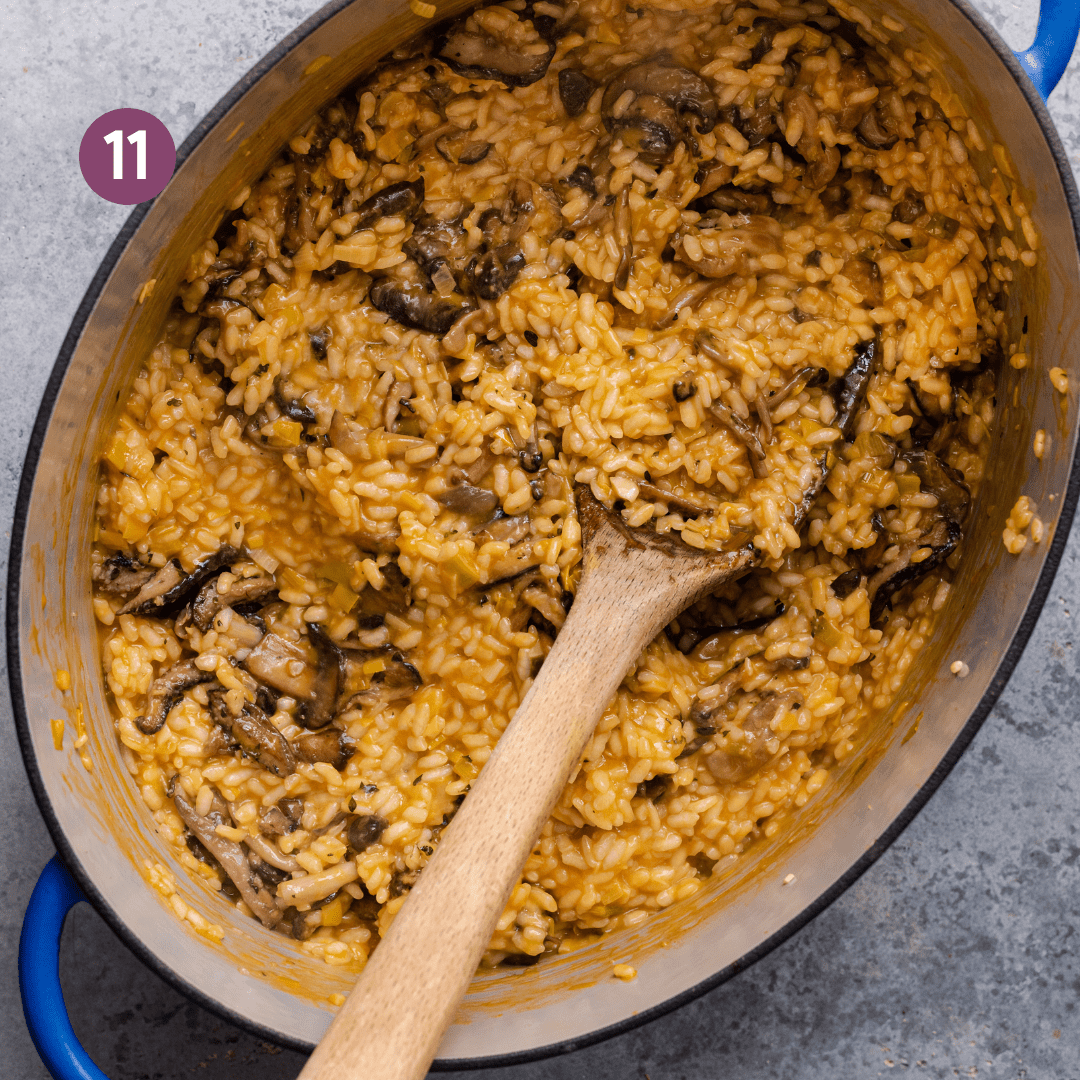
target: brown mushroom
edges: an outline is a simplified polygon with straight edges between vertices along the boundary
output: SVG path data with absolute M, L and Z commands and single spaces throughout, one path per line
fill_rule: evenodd
M 140 564 L 126 554 L 116 553 L 93 569 L 93 580 L 99 592 L 109 595 L 126 596 L 143 588 L 158 572 L 153 567 Z
M 218 826 L 235 827 L 228 804 L 216 789 L 212 789 L 213 795 L 210 809 L 205 817 L 199 815 L 178 781 L 177 775 L 172 777 L 167 790 L 175 805 L 177 812 L 185 824 L 222 867 L 239 892 L 241 897 L 256 917 L 267 927 L 273 929 L 281 920 L 281 911 L 265 884 L 256 877 L 241 845 L 220 835 L 217 831 Z
M 696 118 L 696 130 L 700 133 L 711 132 L 719 118 L 719 108 L 708 84 L 700 76 L 677 64 L 665 53 L 625 68 L 607 84 L 601 103 L 601 112 L 605 126 L 628 146 L 636 148 L 642 160 L 653 165 L 663 164 L 670 159 L 679 141 L 694 142 L 689 118 Z M 635 97 L 617 117 L 614 112 L 616 105 L 628 90 Z
M 752 470 L 755 477 L 760 479 L 769 476 L 765 452 L 757 435 L 746 421 L 721 402 L 714 402 L 710 407 L 710 412 L 746 446 Z
M 222 545 L 216 552 L 201 563 L 189 574 L 185 574 L 177 560 L 171 560 L 140 589 L 139 593 L 121 608 L 120 614 L 151 615 L 166 618 L 174 617 L 189 599 L 194 596 L 207 580 L 241 558 L 241 552 L 229 545 Z
M 583 112 L 596 89 L 597 84 L 590 78 L 582 72 L 575 69 L 567 68 L 559 72 L 558 79 L 558 88 L 560 98 L 568 116 L 572 118 L 576 117 Z
M 854 433 L 855 423 L 864 402 L 874 368 L 877 351 L 877 338 L 859 343 L 855 348 L 852 363 L 844 373 L 836 382 L 833 394 L 836 403 L 837 415 L 833 422 L 840 430 L 844 440 L 849 441 Z
M 489 79 L 502 82 L 509 86 L 521 87 L 530 85 L 544 76 L 555 53 L 556 45 L 554 41 L 540 42 L 522 47 L 498 40 L 494 36 L 469 31 L 460 26 L 450 30 L 446 36 L 436 47 L 436 54 L 448 63 L 455 72 L 470 78 Z
M 295 756 L 289 742 L 256 704 L 244 703 L 239 714 L 235 715 L 229 710 L 225 689 L 216 687 L 209 693 L 209 708 L 211 716 L 238 744 L 245 755 L 254 759 L 264 768 L 282 778 L 296 771 Z
M 236 577 L 223 591 L 219 586 L 221 580 L 220 576 L 208 581 L 199 591 L 191 606 L 191 618 L 197 628 L 204 633 L 209 630 L 216 615 L 226 607 L 232 607 L 238 604 L 269 600 L 277 589 L 276 583 L 270 575 L 260 574 L 252 577 Z
M 779 693 L 764 692 L 742 722 L 740 742 L 728 738 L 725 746 L 714 751 L 706 757 L 706 766 L 718 781 L 730 783 L 745 780 L 771 760 L 780 746 L 771 726 L 778 714 L 802 706 L 803 692 L 799 689 L 790 689 Z
M 370 228 L 383 218 L 394 217 L 413 218 L 422 206 L 425 195 L 425 182 L 422 176 L 412 181 L 402 181 L 391 184 L 372 195 L 357 208 L 359 219 L 355 227 L 357 231 Z
M 355 742 L 343 731 L 336 728 L 329 727 L 319 731 L 311 732 L 298 736 L 291 746 L 300 759 L 309 763 L 324 762 L 339 770 L 346 766 L 356 748 Z
M 197 667 L 194 658 L 178 662 L 160 673 L 149 687 L 147 712 L 135 720 L 136 727 L 146 735 L 156 734 L 164 725 L 171 710 L 179 704 L 185 691 L 199 684 L 213 681 L 217 678 L 213 671 L 206 671 Z

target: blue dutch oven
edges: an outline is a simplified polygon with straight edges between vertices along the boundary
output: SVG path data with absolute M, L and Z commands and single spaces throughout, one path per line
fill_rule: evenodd
M 190 250 L 214 229 L 229 201 L 262 171 L 300 122 L 423 24 L 401 0 L 357 0 L 329 4 L 280 44 L 228 94 L 181 146 L 177 173 L 160 197 L 132 213 L 89 288 L 56 361 L 31 438 L 15 514 L 7 604 L 9 666 L 16 721 L 30 781 L 59 852 L 44 869 L 27 909 L 20 945 L 20 983 L 27 1025 L 44 1062 L 56 1080 L 105 1080 L 71 1031 L 58 980 L 58 945 L 67 911 L 87 898 L 138 957 L 193 1000 L 269 1040 L 303 1050 L 315 1045 L 333 1016 L 332 995 L 349 991 L 349 979 L 221 903 L 191 882 L 159 839 L 119 756 L 102 684 L 89 587 L 89 555 L 97 455 L 114 419 L 113 404 L 151 347 Z M 938 60 L 980 128 L 1008 147 L 1043 243 L 1037 267 L 1016 284 L 1006 314 L 1015 333 L 1028 317 L 1030 368 L 1001 370 L 996 441 L 958 577 L 934 640 L 922 651 L 894 708 L 870 734 L 862 752 L 769 844 L 747 854 L 729 876 L 636 928 L 531 969 L 478 975 L 435 1067 L 491 1066 L 565 1052 L 630 1029 L 698 996 L 777 946 L 845 890 L 896 838 L 952 767 L 989 711 L 1021 655 L 1051 584 L 1079 495 L 1073 394 L 1064 413 L 1046 375 L 1050 367 L 1064 367 L 1079 386 L 1080 278 L 1077 195 L 1069 165 L 1044 103 L 1067 65 L 1080 27 L 1078 0 L 1044 0 L 1033 47 L 1015 56 L 965 0 L 909 0 L 862 6 L 898 17 L 909 26 L 900 38 Z M 1048 526 L 1047 541 L 1016 558 L 1005 554 L 1000 535 L 1009 509 L 1022 493 L 1034 497 Z M 91 772 L 74 753 L 53 749 L 49 720 L 77 703 L 87 710 Z M 199 936 L 147 882 L 153 865 L 172 872 L 178 899 L 226 931 L 220 945 Z M 633 954 L 639 975 L 630 985 L 606 978 L 614 963 Z M 1050 449 L 1039 463 L 1029 448 L 1039 427 L 1051 433 Z M 947 677 L 948 662 L 959 655 L 972 669 L 964 681 Z M 62 695 L 53 682 L 56 667 L 70 670 L 75 691 Z M 158 286 L 142 306 L 131 301 L 150 277 Z M 795 874 L 791 888 L 776 889 L 776 875 Z M 451 0 L 440 16 L 466 8 L 464 0 Z M 987 177 L 992 160 L 975 162 Z

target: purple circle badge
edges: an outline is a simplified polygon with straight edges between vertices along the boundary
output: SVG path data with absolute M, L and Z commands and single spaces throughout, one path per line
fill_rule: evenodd
M 92 190 L 102 198 L 121 205 L 132 205 L 152 199 L 162 191 L 171 177 L 175 167 L 176 153 L 173 139 L 164 124 L 150 113 L 137 109 L 125 108 L 110 111 L 95 119 L 83 136 L 79 152 L 80 167 L 85 180 Z

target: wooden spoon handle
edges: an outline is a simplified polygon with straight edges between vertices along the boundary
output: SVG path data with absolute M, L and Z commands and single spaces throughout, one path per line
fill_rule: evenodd
M 595 574 L 586 575 L 571 611 L 539 675 L 447 830 L 385 938 L 380 942 L 348 1000 L 300 1074 L 302 1080 L 417 1080 L 424 1076 L 464 994 L 538 836 L 596 724 L 638 653 L 671 616 L 671 604 L 657 604 L 654 589 L 630 590 L 624 572 L 609 575 L 599 566 Z

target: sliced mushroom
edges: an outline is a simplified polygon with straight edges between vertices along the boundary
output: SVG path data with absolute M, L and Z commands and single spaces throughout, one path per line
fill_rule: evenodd
M 509 86 L 521 87 L 530 85 L 544 76 L 555 53 L 556 45 L 554 41 L 534 43 L 523 48 L 498 40 L 490 35 L 477 33 L 458 27 L 451 30 L 436 51 L 438 56 L 447 62 L 456 73 L 467 77 L 500 81 Z
M 341 690 L 338 711 L 380 704 L 386 704 L 409 697 L 424 683 L 415 666 L 408 662 L 401 653 L 388 647 L 379 651 L 342 648 L 342 669 Z M 382 660 L 386 666 L 368 677 L 363 669 L 368 662 L 377 658 Z M 366 684 L 367 688 L 358 690 L 353 688 Z
M 862 577 L 861 571 L 856 567 L 837 576 L 831 583 L 831 587 L 835 595 L 842 600 L 847 598 L 860 584 Z
M 710 412 L 746 446 L 754 477 L 760 479 L 769 476 L 765 452 L 758 437 L 749 424 L 735 413 L 727 406 L 719 402 L 714 402 L 710 407 Z
M 343 675 L 344 660 L 342 651 L 321 626 L 315 623 L 307 623 L 308 636 L 316 651 L 317 662 L 312 681 L 312 688 L 307 698 L 299 705 L 298 716 L 304 726 L 311 730 L 317 730 L 326 726 L 333 718 Z
M 962 526 L 970 508 L 971 490 L 958 472 L 942 462 L 933 452 L 927 449 L 911 449 L 898 455 L 920 479 L 922 489 L 937 497 L 939 510 L 957 524 Z
M 117 553 L 106 560 L 93 570 L 93 580 L 99 591 L 107 595 L 127 596 L 143 588 L 158 572 L 153 567 L 140 564 L 124 553 Z
M 678 495 L 656 484 L 645 481 L 638 481 L 639 494 L 642 498 L 653 501 L 660 501 L 692 515 L 698 515 L 710 512 L 710 508 L 699 503 Z
M 680 652 L 687 654 L 699 647 L 698 659 L 712 659 L 710 645 L 718 644 L 715 640 L 726 633 L 746 633 L 764 628 L 784 614 L 785 606 L 778 601 L 772 613 L 752 617 L 727 625 L 717 625 L 710 623 L 699 626 L 686 626 L 682 631 L 677 643 Z
M 753 267 L 751 262 L 765 255 L 780 253 L 783 228 L 774 218 L 753 214 L 730 217 L 722 214 L 720 218 L 705 217 L 697 228 L 676 234 L 673 243 L 676 259 L 705 277 L 719 279 L 733 275 L 749 273 Z M 724 220 L 736 223 L 720 228 L 707 228 L 711 225 L 720 225 Z
M 779 747 L 771 725 L 779 713 L 802 706 L 802 691 L 797 688 L 777 693 L 765 693 L 742 722 L 741 731 L 743 737 L 741 741 L 729 740 L 726 746 L 711 753 L 706 758 L 706 766 L 718 781 L 730 783 L 745 780 L 771 760 Z
M 677 760 L 687 757 L 701 748 L 715 733 L 715 727 L 712 721 L 713 717 L 728 701 L 738 686 L 740 675 L 738 666 L 730 671 L 718 681 L 703 688 L 695 697 L 689 710 L 688 721 L 695 733 L 677 756 Z
M 297 799 L 283 799 L 276 805 L 269 807 L 263 807 L 259 810 L 258 817 L 260 831 L 265 835 L 274 836 L 285 835 L 294 831 L 299 827 L 299 820 L 303 810 L 302 801 Z M 299 807 L 292 807 L 296 811 L 291 817 L 283 805 L 287 803 L 299 803 Z
M 897 143 L 899 136 L 889 130 L 888 118 L 882 112 L 876 102 L 859 123 L 856 128 L 856 132 L 860 140 L 873 149 L 889 150 Z
M 908 224 L 912 224 L 926 212 L 925 203 L 921 195 L 917 192 L 910 190 L 895 204 L 892 215 L 893 220 Z
M 790 397 L 798 394 L 808 387 L 824 385 L 828 380 L 828 371 L 824 368 L 809 366 L 796 370 L 783 385 L 769 395 L 767 402 L 771 410 L 775 409 Z M 774 424 L 776 417 L 772 417 Z
M 425 182 L 422 176 L 413 181 L 402 181 L 390 184 L 365 200 L 357 209 L 360 216 L 356 226 L 357 231 L 367 229 L 383 218 L 394 217 L 413 218 L 422 206 L 425 195 Z
M 485 536 L 492 540 L 502 541 L 512 545 L 528 536 L 531 529 L 529 514 L 522 514 L 514 516 L 508 516 L 500 511 L 473 535 Z
M 597 84 L 590 78 L 582 72 L 575 69 L 566 68 L 559 72 L 558 79 L 559 96 L 568 116 L 572 118 L 576 117 L 583 112 L 596 89 Z
M 488 518 L 499 504 L 499 497 L 492 492 L 474 485 L 468 481 L 464 474 L 459 473 L 452 476 L 450 480 L 451 486 L 444 492 L 435 496 L 437 502 L 456 513 Z
M 356 459 L 362 459 L 367 451 L 367 443 L 366 439 L 367 431 L 362 425 L 335 410 L 331 422 L 329 430 L 329 440 L 332 447 L 350 457 Z
M 197 667 L 194 658 L 176 663 L 159 674 L 149 687 L 147 713 L 137 718 L 135 724 L 142 733 L 149 735 L 156 734 L 164 725 L 171 710 L 180 702 L 185 691 L 199 684 L 213 681 L 217 678 L 213 671 L 205 671 Z
M 314 670 L 307 652 L 299 645 L 273 632 L 266 634 L 243 662 L 243 666 L 257 679 L 276 690 L 300 700 L 306 700 L 312 694 L 314 683 Z
M 620 258 L 614 277 L 615 288 L 625 290 L 628 284 L 633 254 L 632 218 L 629 200 L 629 185 L 622 188 L 617 198 L 614 219 L 614 233 L 615 241 L 620 253 Z
M 719 108 L 708 84 L 700 76 L 674 63 L 665 53 L 655 58 L 629 66 L 614 77 L 605 89 L 601 104 L 601 113 L 606 127 L 627 145 L 637 148 L 641 159 L 650 164 L 659 165 L 669 160 L 678 142 L 684 140 L 694 144 L 689 117 L 696 117 L 696 130 L 703 134 L 712 130 L 719 119 Z M 616 117 L 615 106 L 629 90 L 635 98 Z
M 350 849 L 356 854 L 360 854 L 379 841 L 389 823 L 377 814 L 352 815 L 345 830 L 345 835 Z
M 205 817 L 200 817 L 175 776 L 170 780 L 169 793 L 182 820 L 197 838 L 218 861 L 238 890 L 242 899 L 265 926 L 272 929 L 281 921 L 282 914 L 272 895 L 261 881 L 255 876 L 241 845 L 218 834 L 218 826 L 233 827 L 234 823 L 227 803 L 216 789 L 212 789 L 213 797 L 210 809 Z
M 376 308 L 407 327 L 440 336 L 445 335 L 461 316 L 475 310 L 476 304 L 456 292 L 443 297 L 419 280 L 407 280 L 404 276 L 384 277 L 373 285 L 370 294 L 371 302 Z
M 943 515 L 935 518 L 933 525 L 917 540 L 903 544 L 894 558 L 875 572 L 867 581 L 867 592 L 871 599 L 871 621 L 876 622 L 884 612 L 886 607 L 891 607 L 896 594 L 905 586 L 919 582 L 944 562 L 956 548 L 962 538 L 962 529 L 958 523 Z M 930 552 L 917 563 L 912 560 L 926 549 Z
M 327 728 L 320 731 L 307 733 L 296 738 L 291 746 L 301 760 L 310 763 L 320 762 L 329 764 L 339 770 L 344 768 L 355 751 L 356 745 L 346 732 L 335 728 Z
M 216 688 L 209 693 L 209 707 L 211 716 L 224 729 L 240 747 L 243 753 L 257 761 L 263 767 L 281 778 L 295 772 L 296 759 L 288 740 L 271 722 L 261 708 L 245 702 L 239 715 L 232 715 L 227 703 L 226 692 L 223 688 Z
M 852 363 L 842 376 L 838 378 L 834 392 L 837 412 L 833 425 L 839 428 L 845 441 L 850 441 L 853 434 L 858 414 L 864 402 L 875 363 L 877 348 L 877 338 L 857 344 Z
M 160 607 L 166 603 L 165 598 L 183 582 L 185 576 L 178 560 L 172 558 L 161 568 L 152 574 L 148 579 L 144 579 L 137 594 L 120 609 L 120 614 L 133 613 L 149 613 L 155 606 Z
M 525 265 L 525 257 L 520 248 L 513 244 L 507 244 L 479 255 L 471 265 L 469 271 L 473 289 L 480 298 L 486 300 L 495 300 L 510 288 Z
M 273 578 L 268 575 L 261 574 L 253 577 L 236 577 L 224 591 L 219 589 L 220 576 L 215 578 L 203 585 L 191 606 L 191 617 L 197 628 L 204 633 L 209 630 L 216 615 L 226 607 L 233 607 L 239 604 L 267 600 L 276 592 L 277 586 Z
M 185 576 L 177 560 L 172 560 L 141 588 L 138 594 L 121 609 L 120 614 L 152 615 L 165 618 L 174 617 L 207 580 L 241 558 L 241 552 L 230 546 L 224 545 Z

